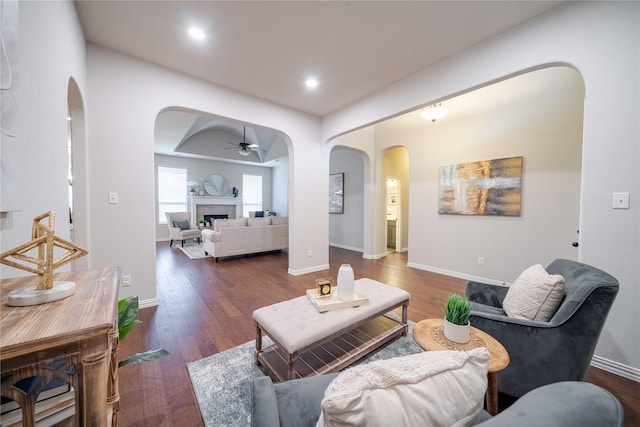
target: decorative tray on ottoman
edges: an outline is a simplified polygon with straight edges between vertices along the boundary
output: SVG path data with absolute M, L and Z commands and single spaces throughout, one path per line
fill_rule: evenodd
M 326 297 L 318 297 L 318 289 L 310 289 L 305 292 L 308 298 L 319 312 L 323 312 L 336 309 L 348 307 L 356 307 L 362 305 L 368 304 L 370 298 L 356 291 L 354 293 L 354 299 L 349 301 L 341 300 L 338 297 L 337 287 L 333 287 L 330 296 Z

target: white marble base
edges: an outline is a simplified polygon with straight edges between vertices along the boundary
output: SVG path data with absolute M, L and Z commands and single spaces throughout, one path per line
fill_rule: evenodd
M 46 303 L 59 300 L 73 295 L 76 291 L 76 283 L 68 281 L 54 281 L 52 288 L 47 290 L 38 290 L 36 285 L 22 289 L 15 290 L 9 293 L 7 303 L 10 306 L 28 306 Z

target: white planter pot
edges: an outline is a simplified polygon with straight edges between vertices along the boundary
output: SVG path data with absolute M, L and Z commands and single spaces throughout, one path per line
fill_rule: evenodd
M 468 343 L 470 339 L 470 324 L 464 325 L 457 325 L 450 322 L 445 318 L 444 321 L 444 334 L 446 338 L 457 343 L 464 344 Z
M 343 264 L 339 269 L 337 280 L 338 298 L 341 300 L 350 301 L 354 299 L 354 273 L 352 267 L 348 264 Z

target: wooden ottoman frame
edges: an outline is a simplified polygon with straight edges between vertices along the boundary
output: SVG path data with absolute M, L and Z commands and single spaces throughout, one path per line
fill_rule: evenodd
M 408 328 L 407 315 L 410 294 L 403 290 L 369 279 L 363 278 L 355 282 L 356 291 L 369 297 L 369 303 L 358 307 L 343 308 L 322 313 L 318 312 L 312 303 L 304 296 L 258 309 L 253 313 L 256 329 L 256 343 L 255 360 L 257 364 L 263 366 L 275 382 L 339 371 L 360 359 L 386 343 L 400 336 L 406 336 Z M 383 315 L 402 306 L 401 322 Z M 262 349 L 264 335 L 268 336 L 274 344 Z

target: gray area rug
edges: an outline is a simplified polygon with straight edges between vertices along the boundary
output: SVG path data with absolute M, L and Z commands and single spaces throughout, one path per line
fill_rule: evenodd
M 203 418 L 205 426 L 216 427 L 245 427 L 251 425 L 251 391 L 250 380 L 257 377 L 266 375 L 254 362 L 255 341 L 250 341 L 231 349 L 188 364 L 187 368 Z M 409 334 L 405 337 L 401 337 L 389 343 L 363 359 L 359 363 L 363 363 L 418 353 L 423 351 L 412 338 L 413 322 L 409 322 Z M 266 336 L 263 340 L 263 346 L 271 345 L 271 341 Z
M 186 243 L 184 247 L 178 246 L 178 248 L 183 252 L 191 259 L 197 259 L 210 257 L 210 255 L 206 255 L 202 244 L 196 243 Z M 180 245 L 179 241 L 178 245 Z

